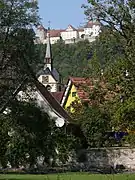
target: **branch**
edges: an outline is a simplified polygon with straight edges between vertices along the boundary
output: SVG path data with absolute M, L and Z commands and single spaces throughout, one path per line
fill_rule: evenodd
M 12 99 L 14 99 L 19 92 L 21 90 L 25 83 L 27 79 L 27 76 L 22 82 L 15 90 L 12 95 L 11 98 L 9 98 L 7 102 L 6 102 L 0 110 L 0 114 L 3 113 L 6 108 Z

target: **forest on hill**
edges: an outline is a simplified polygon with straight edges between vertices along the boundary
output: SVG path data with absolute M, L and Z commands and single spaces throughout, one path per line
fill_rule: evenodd
M 66 44 L 62 41 L 58 41 L 58 43 L 52 45 L 52 49 L 53 63 L 54 66 L 59 72 L 62 76 L 63 80 L 65 81 L 67 80 L 69 76 L 84 76 L 85 72 L 87 68 L 90 57 L 90 53 L 92 52 L 92 44 L 90 43 L 86 40 L 87 41 L 83 41 L 73 44 Z M 36 45 L 38 50 L 40 51 L 40 68 L 43 68 L 44 62 L 44 57 L 46 49 L 46 45 Z
M 99 74 L 101 69 L 103 69 L 108 60 L 112 62 L 115 58 L 116 57 L 120 55 L 120 51 L 122 55 L 122 49 L 121 45 L 117 42 L 115 38 L 114 38 L 110 35 L 109 34 L 107 27 L 103 27 L 103 30 L 99 37 L 97 37 L 96 41 L 92 42 L 90 42 L 87 40 L 72 44 L 65 44 L 62 40 L 57 42 L 57 43 L 52 45 L 52 49 L 53 63 L 54 67 L 58 70 L 62 77 L 64 82 L 66 82 L 69 76 L 82 77 L 93 75 L 97 75 Z M 39 61 L 39 69 L 43 68 L 44 62 L 44 58 L 46 50 L 46 45 L 40 44 L 41 45 L 36 45 L 38 54 L 40 54 Z M 111 57 L 112 59 L 109 58 Z

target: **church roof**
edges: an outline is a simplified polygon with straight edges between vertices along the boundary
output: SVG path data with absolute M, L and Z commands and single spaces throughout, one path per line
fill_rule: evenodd
M 37 77 L 39 77 L 41 75 L 51 75 L 57 82 L 59 79 L 58 75 L 57 75 L 47 67 L 46 69 L 42 69 L 37 73 Z
M 37 88 L 41 94 L 42 96 L 48 103 L 53 109 L 56 113 L 62 117 L 67 120 L 70 120 L 71 119 L 67 112 L 63 109 L 65 108 L 62 108 L 58 101 L 54 98 L 52 94 L 45 88 L 45 86 L 36 79 L 34 79 L 34 83 Z
M 58 71 L 54 68 L 53 67 L 52 71 L 51 71 L 56 80 L 59 81 L 60 80 L 60 76 Z
M 61 91 L 59 92 L 53 92 L 51 93 L 56 100 L 60 103 L 62 99 L 63 93 L 65 92 Z

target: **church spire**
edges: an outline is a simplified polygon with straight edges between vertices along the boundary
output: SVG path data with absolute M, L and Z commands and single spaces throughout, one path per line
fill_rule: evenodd
M 52 68 L 52 53 L 51 49 L 50 36 L 50 28 L 48 28 L 48 33 L 47 42 L 46 51 L 45 60 L 45 64 L 44 69 L 46 69 L 48 67 L 50 70 L 51 72 Z

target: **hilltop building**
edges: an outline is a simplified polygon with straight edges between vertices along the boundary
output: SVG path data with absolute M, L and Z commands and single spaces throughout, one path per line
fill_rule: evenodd
M 67 25 L 69 26 L 65 29 L 61 29 L 57 30 L 53 29 L 48 32 L 47 28 L 46 30 L 42 25 L 40 25 L 37 27 L 36 36 L 37 37 L 35 43 L 38 43 L 47 44 L 48 40 L 47 38 L 49 33 L 50 35 L 50 40 L 51 44 L 53 44 L 57 43 L 57 41 L 62 39 L 65 43 L 65 44 L 69 44 L 88 39 L 90 42 L 94 41 L 99 34 L 100 32 L 101 26 L 99 22 L 94 22 L 90 21 L 82 28 L 77 28 L 77 29 L 72 26 L 73 25 Z

